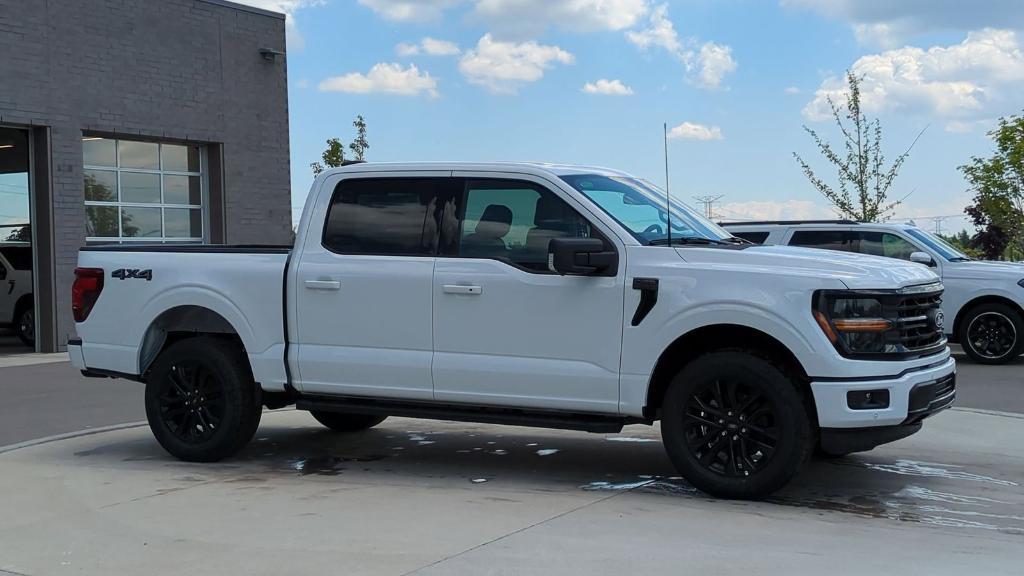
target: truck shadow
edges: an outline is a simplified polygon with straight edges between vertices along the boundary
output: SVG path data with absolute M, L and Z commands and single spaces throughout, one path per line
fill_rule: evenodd
M 462 488 L 479 485 L 482 489 L 550 493 L 570 490 L 617 492 L 656 497 L 711 500 L 680 478 L 665 454 L 656 430 L 646 427 L 628 427 L 619 435 L 597 435 L 458 423 L 391 419 L 374 429 L 354 434 L 333 433 L 314 424 L 295 426 L 263 425 L 250 445 L 233 459 L 215 464 L 190 464 L 173 460 L 147 435 L 121 443 L 104 444 L 76 453 L 91 465 L 152 469 L 182 477 L 227 482 L 240 486 L 282 482 L 325 482 L 424 485 L 441 488 Z M 805 509 L 816 514 L 838 513 L 898 522 L 1024 535 L 1024 496 L 1016 482 L 975 472 L 959 464 L 940 464 L 900 459 L 880 449 L 870 453 L 831 460 L 810 460 L 794 481 L 766 502 L 729 504 L 752 507 L 762 513 L 774 506 Z

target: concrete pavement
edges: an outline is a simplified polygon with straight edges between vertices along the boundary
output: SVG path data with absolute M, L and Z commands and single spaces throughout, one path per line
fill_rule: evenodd
M 869 574 L 902 572 L 940 574 L 1019 574 L 1024 555 L 1024 419 L 954 409 L 928 420 L 922 433 L 864 455 L 810 463 L 798 480 L 769 503 L 720 502 L 696 493 L 671 469 L 654 428 L 631 426 L 616 436 L 393 418 L 365 434 L 339 435 L 323 430 L 304 412 L 268 412 L 254 442 L 238 457 L 220 464 L 196 465 L 170 460 L 143 426 L 18 449 L 0 455 L 0 570 L 31 575 L 71 572 L 82 574 L 640 574 L 647 573 L 786 574 L 798 573 Z

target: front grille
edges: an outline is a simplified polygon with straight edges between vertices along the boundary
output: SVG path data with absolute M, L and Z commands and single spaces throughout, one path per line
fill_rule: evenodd
M 895 326 L 889 339 L 901 345 L 905 352 L 914 353 L 928 352 L 934 349 L 943 348 L 946 342 L 943 330 L 936 321 L 936 317 L 941 314 L 940 308 L 942 291 L 934 293 L 921 295 L 917 294 L 905 296 L 896 301 L 890 317 L 895 320 Z
M 940 411 L 950 407 L 954 403 L 956 394 L 956 378 L 954 373 L 934 381 L 917 385 L 909 392 L 908 415 L 904 423 L 908 424 L 918 422 Z

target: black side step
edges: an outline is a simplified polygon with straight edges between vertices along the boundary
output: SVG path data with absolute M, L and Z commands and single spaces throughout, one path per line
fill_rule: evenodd
M 424 401 L 415 402 L 385 399 L 339 396 L 318 396 L 302 395 L 297 399 L 296 408 L 300 410 L 383 415 L 405 417 L 558 429 L 577 430 L 598 433 L 618 433 L 624 425 L 652 422 L 638 418 L 606 416 L 592 414 L 550 411 L 534 411 L 497 407 L 462 406 L 444 403 Z

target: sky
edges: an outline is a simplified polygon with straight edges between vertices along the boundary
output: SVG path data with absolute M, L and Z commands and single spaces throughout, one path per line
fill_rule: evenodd
M 945 216 L 943 231 L 957 231 L 968 225 L 961 212 L 972 196 L 956 167 L 993 149 L 986 135 L 1000 116 L 1022 112 L 1024 87 L 1024 10 L 1016 0 L 474 0 L 244 0 L 287 15 L 293 202 L 296 220 L 313 178 L 308 164 L 318 160 L 328 137 L 353 138 L 352 118 L 363 114 L 369 130 L 368 160 L 531 160 L 611 166 L 662 184 L 664 180 L 662 125 L 668 123 L 672 195 L 694 205 L 696 196 L 721 196 L 714 213 L 725 219 L 809 218 L 835 215 L 800 170 L 793 153 L 798 152 L 832 182 L 835 171 L 821 158 L 803 125 L 838 143 L 838 133 L 828 114 L 827 96 L 841 97 L 848 68 L 863 77 L 864 108 L 883 122 L 885 155 L 893 159 L 921 135 L 892 189 L 892 199 L 906 198 L 896 215 L 934 229 L 933 216 Z

